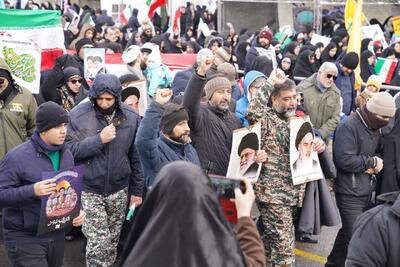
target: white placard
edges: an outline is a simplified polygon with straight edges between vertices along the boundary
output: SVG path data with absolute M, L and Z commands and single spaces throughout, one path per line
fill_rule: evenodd
M 238 178 L 245 177 L 254 181 L 257 181 L 261 170 L 261 165 L 255 161 L 256 153 L 260 149 L 261 131 L 261 124 L 257 123 L 247 128 L 242 128 L 238 129 L 233 132 L 232 148 L 231 149 L 230 160 L 226 177 L 233 178 Z
M 308 116 L 301 118 L 292 118 L 290 121 L 290 164 L 293 183 L 295 185 L 302 184 L 311 181 L 323 179 L 323 174 L 321 169 L 317 152 L 313 149 L 313 145 L 315 137 L 310 119 Z
M 319 35 L 314 33 L 312 38 L 310 42 L 311 42 L 312 45 L 316 45 L 317 43 L 322 42 L 325 48 L 331 41 L 331 38 L 324 36 Z
M 369 38 L 375 41 L 379 40 L 381 43 L 384 49 L 388 47 L 388 45 L 385 39 L 384 34 L 382 30 L 379 25 L 375 24 L 373 25 L 363 26 L 362 29 L 362 38 Z
M 34 42 L 24 38 L 21 36 L 14 36 L 10 34 L 4 34 L 0 39 L 0 56 L 7 64 L 10 67 L 12 76 L 17 84 L 29 90 L 34 94 L 38 94 L 40 88 L 41 54 L 41 50 Z

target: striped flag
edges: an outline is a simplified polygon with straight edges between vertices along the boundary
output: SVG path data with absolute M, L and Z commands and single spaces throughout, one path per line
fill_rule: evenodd
M 8 57 L 12 55 L 21 60 L 28 60 L 29 63 L 31 67 L 33 63 L 31 59 L 30 61 L 27 49 L 27 44 L 24 40 L 32 41 L 38 49 L 31 49 L 34 54 L 34 50 L 41 49 L 41 60 L 37 58 L 33 61 L 41 63 L 41 69 L 45 69 L 47 65 L 54 65 L 55 58 L 63 54 L 65 49 L 64 42 L 64 35 L 61 23 L 61 19 L 59 11 L 47 10 L 30 10 L 8 9 L 0 9 L 0 34 L 3 36 L 11 36 L 14 41 L 14 51 L 8 50 Z M 24 44 L 25 46 L 25 53 L 18 52 Z M 31 78 L 27 78 L 26 73 L 24 75 L 26 81 L 31 81 Z M 21 41 L 21 47 L 16 46 L 16 42 Z M 37 88 L 35 87 L 30 90 L 36 92 Z
M 152 19 L 157 8 L 158 8 L 166 4 L 167 0 L 147 0 L 146 5 L 149 6 L 148 16 L 151 20 Z
M 378 76 L 379 76 L 382 83 L 390 84 L 394 74 L 398 61 L 397 59 L 392 59 L 382 58 L 378 57 L 375 66 L 375 70 Z
M 129 5 L 120 13 L 119 17 L 120 21 L 124 24 L 127 25 L 130 17 L 131 17 L 133 9 L 132 9 L 131 5 Z

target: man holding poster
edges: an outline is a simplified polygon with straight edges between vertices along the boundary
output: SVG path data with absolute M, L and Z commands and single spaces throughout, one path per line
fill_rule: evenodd
M 40 106 L 36 114 L 36 130 L 30 140 L 20 145 L 8 153 L 0 163 L 0 206 L 3 210 L 3 229 L 4 241 L 8 256 L 13 266 L 62 266 L 64 250 L 64 230 L 57 230 L 41 235 L 37 235 L 41 209 L 41 197 L 53 194 L 56 190 L 55 179 L 40 180 L 44 172 L 63 170 L 74 166 L 74 160 L 70 151 L 63 146 L 66 135 L 66 126 L 69 120 L 68 115 L 60 106 L 53 102 L 47 102 Z M 85 214 L 82 210 L 79 215 L 73 219 L 73 225 L 78 226 L 82 224 L 85 218 Z

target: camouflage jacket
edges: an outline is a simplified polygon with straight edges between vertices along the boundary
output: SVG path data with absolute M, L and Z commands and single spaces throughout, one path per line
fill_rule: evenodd
M 267 161 L 263 164 L 258 182 L 255 186 L 257 201 L 280 205 L 301 206 L 305 188 L 305 184 L 293 186 L 290 167 L 290 137 L 289 122 L 285 119 L 281 118 L 273 109 L 267 106 L 270 94 L 273 88 L 268 84 L 259 90 L 252 100 L 248 109 L 247 118 L 252 125 L 257 122 L 261 122 L 261 149 L 265 150 L 267 154 Z

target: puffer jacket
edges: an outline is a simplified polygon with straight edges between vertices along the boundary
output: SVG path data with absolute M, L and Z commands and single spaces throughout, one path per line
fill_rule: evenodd
M 260 77 L 264 77 L 266 78 L 264 74 L 258 71 L 249 71 L 245 76 L 243 86 L 243 96 L 237 101 L 236 106 L 236 111 L 235 115 L 239 118 L 242 124 L 242 127 L 246 127 L 249 126 L 249 123 L 246 118 L 245 118 L 250 101 L 250 96 L 248 91 L 250 86 L 256 79 Z
M 140 115 L 121 102 L 120 97 L 120 86 L 119 81 L 113 79 L 114 75 L 101 74 L 101 80 L 98 75 L 89 92 L 90 102 L 82 103 L 74 108 L 70 113 L 70 122 L 68 126 L 68 130 L 66 142 L 68 146 L 73 154 L 77 164 L 85 164 L 85 169 L 83 187 L 84 191 L 105 195 L 109 195 L 121 190 L 129 185 L 129 189 L 130 193 L 136 196 L 142 196 L 144 182 L 139 158 L 135 144 L 136 133 L 140 122 Z M 100 133 L 102 129 L 108 125 L 103 115 L 98 112 L 94 104 L 95 98 L 107 91 L 117 97 L 117 102 L 116 113 L 114 117 L 113 124 L 117 126 L 116 138 L 107 144 L 101 143 Z
M 9 150 L 26 141 L 28 137 L 32 136 L 35 126 L 35 116 L 37 108 L 36 100 L 28 90 L 19 86 L 14 82 L 14 88 L 4 103 L 0 103 L 0 161 Z M 6 70 L 11 73 L 9 66 L 0 57 L 0 69 Z

